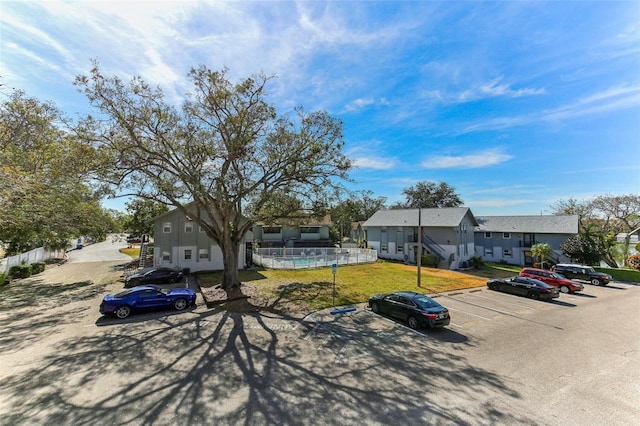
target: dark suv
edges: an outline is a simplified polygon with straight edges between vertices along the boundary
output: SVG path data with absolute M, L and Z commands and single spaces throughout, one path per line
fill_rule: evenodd
M 571 264 L 558 264 L 551 268 L 554 271 L 570 279 L 576 279 L 588 281 L 594 285 L 607 285 L 612 279 L 611 275 L 596 271 L 592 267 L 583 265 Z

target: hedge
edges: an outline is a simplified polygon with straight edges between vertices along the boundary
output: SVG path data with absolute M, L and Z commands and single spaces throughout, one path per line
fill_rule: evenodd
M 10 268 L 9 272 L 9 276 L 13 278 L 26 278 L 31 276 L 32 274 L 32 265 L 15 265 Z
M 640 283 L 640 271 L 624 268 L 612 268 L 598 267 L 594 267 L 594 269 L 607 274 L 611 275 L 614 281 L 636 282 Z
M 36 262 L 31 264 L 32 268 L 32 274 L 34 275 L 40 273 L 44 271 L 46 267 L 46 263 L 42 262 Z

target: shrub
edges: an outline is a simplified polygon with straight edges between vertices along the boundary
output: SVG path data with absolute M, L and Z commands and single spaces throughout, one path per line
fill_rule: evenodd
M 632 269 L 640 270 L 640 254 L 633 254 L 635 255 L 631 255 L 627 260 L 627 263 L 629 267 L 634 268 Z
M 8 280 L 6 278 L 6 274 L 4 273 L 0 273 L 0 286 L 2 286 L 8 283 Z
M 33 275 L 40 273 L 44 271 L 46 267 L 46 263 L 42 262 L 36 262 L 31 264 L 32 268 L 32 274 L 35 274 Z
M 475 268 L 479 268 L 484 265 L 484 263 L 481 257 L 477 256 L 472 256 L 469 261 L 470 261 L 470 264 Z
M 32 274 L 32 266 L 30 265 L 15 265 L 10 268 L 9 272 L 9 276 L 13 278 L 26 278 L 31 276 Z
M 422 256 L 421 260 L 421 264 L 427 267 L 437 268 L 439 261 L 438 257 L 437 256 L 432 254 L 430 254 Z

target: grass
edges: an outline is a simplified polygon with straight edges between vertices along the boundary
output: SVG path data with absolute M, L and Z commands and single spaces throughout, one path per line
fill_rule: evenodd
M 132 258 L 136 258 L 139 257 L 140 251 L 140 247 L 130 247 L 126 248 L 123 248 L 119 250 L 122 253 L 131 256 Z
M 403 290 L 431 294 L 485 286 L 487 278 L 513 276 L 519 272 L 520 267 L 504 265 L 486 265 L 480 269 L 468 271 L 453 271 L 422 267 L 421 272 L 421 287 L 417 285 L 417 266 L 383 261 L 370 264 L 349 265 L 339 267 L 335 276 L 335 306 L 342 306 L 365 302 L 374 294 L 386 293 Z M 304 309 L 316 310 L 333 306 L 333 285 L 334 279 L 331 268 L 319 268 L 303 270 L 276 270 L 268 269 L 240 271 L 240 281 L 255 286 L 261 296 L 267 298 L 272 302 L 285 306 L 293 304 Z M 220 282 L 222 277 L 221 272 L 198 274 L 202 287 L 211 286 Z

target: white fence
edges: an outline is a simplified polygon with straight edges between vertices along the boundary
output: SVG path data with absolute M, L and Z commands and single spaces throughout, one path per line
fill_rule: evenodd
M 377 261 L 377 252 L 370 249 L 348 248 L 262 248 L 253 251 L 253 263 L 260 265 L 266 268 L 277 269 L 307 269 L 332 266 L 333 264 L 342 265 L 364 263 L 369 263 Z
M 24 264 L 29 265 L 38 262 L 43 262 L 52 258 L 61 258 L 65 255 L 65 250 L 51 250 L 40 247 L 25 253 L 0 259 L 0 272 L 8 272 L 11 267 Z

